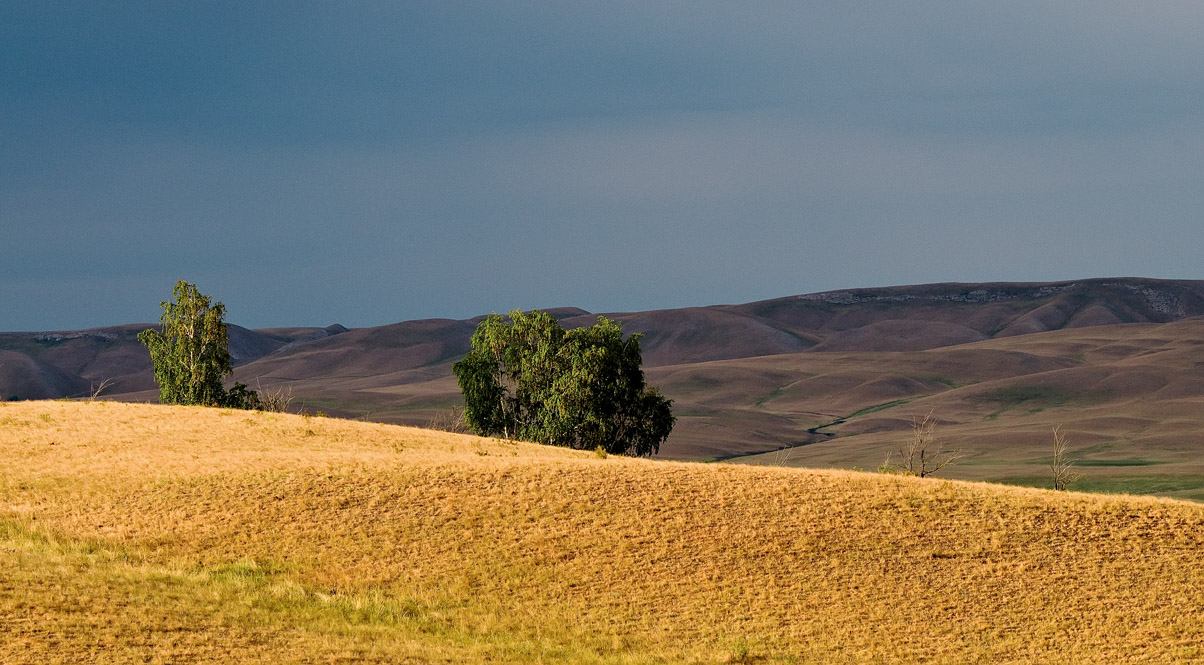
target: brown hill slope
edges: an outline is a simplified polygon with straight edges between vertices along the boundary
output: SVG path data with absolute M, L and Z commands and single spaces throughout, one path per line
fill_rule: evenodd
M 980 342 L 952 348 L 900 354 L 802 354 L 783 358 L 777 367 L 794 367 L 794 373 L 782 376 L 763 404 L 744 402 L 739 408 L 745 420 L 755 422 L 767 447 L 805 444 L 789 452 L 768 453 L 741 459 L 753 464 L 787 458 L 790 465 L 876 468 L 908 438 L 911 421 L 930 413 L 938 418 L 942 447 L 967 453 L 967 459 L 946 471 L 952 477 L 1047 485 L 1052 428 L 1059 425 L 1072 441 L 1072 456 L 1084 469 L 1083 488 L 1111 491 L 1150 492 L 1204 500 L 1204 318 L 1161 324 L 1132 324 L 1059 331 Z M 688 431 L 706 424 L 686 415 L 679 426 Z M 746 368 L 711 367 L 715 381 L 728 371 L 747 372 Z M 682 392 L 683 411 L 702 397 Z M 673 395 L 674 377 L 665 377 L 666 389 Z M 729 415 L 717 419 L 724 422 L 737 419 Z
M 17 352 L 65 378 L 46 390 L 32 392 L 27 376 L 0 374 L 0 394 L 7 398 L 38 399 L 82 396 L 93 386 L 106 382 L 112 383 L 104 394 L 153 393 L 155 387 L 148 352 L 137 340 L 137 334 L 152 325 L 146 324 L 130 324 L 119 326 L 84 330 L 28 333 L 0 333 L 0 351 Z M 235 365 L 242 365 L 279 350 L 311 340 L 324 338 L 345 331 L 341 326 L 332 326 L 326 329 L 301 328 L 255 331 L 229 324 L 230 352 Z
M 80 377 L 68 374 L 52 366 L 37 361 L 25 354 L 14 351 L 0 351 L 0 385 L 5 386 L 0 394 L 0 400 L 31 399 L 50 399 L 66 394 L 80 394 L 88 391 L 89 385 Z
M 1109 323 L 1163 322 L 1204 314 L 1204 282 L 1126 279 L 1043 284 L 929 285 L 807 295 L 748 304 L 606 315 L 623 322 L 626 333 L 642 332 L 645 366 L 649 368 L 813 351 L 914 351 L 1062 327 L 1076 328 Z M 361 331 L 307 347 L 304 357 L 281 354 L 255 362 L 241 370 L 240 377 L 293 381 L 299 394 L 348 414 L 365 411 L 400 422 L 422 423 L 429 413 L 414 413 L 404 405 L 391 405 L 382 395 L 415 394 L 415 385 L 432 381 L 427 407 L 449 406 L 455 398 L 447 383 L 451 361 L 464 350 L 476 320 L 415 322 Z M 590 325 L 597 316 L 579 311 L 560 314 L 565 326 Z
M 1028 284 L 944 284 L 850 290 L 789 297 L 746 304 L 611 314 L 630 332 L 642 332 L 647 367 L 793 353 L 809 349 L 823 351 L 912 351 L 1043 331 L 1120 323 L 1165 322 L 1204 314 L 1204 282 L 1123 278 Z M 377 377 L 372 387 L 385 388 L 427 378 L 430 372 L 406 375 L 408 370 L 436 366 L 463 352 L 476 319 L 415 321 L 347 332 L 340 326 L 252 331 L 231 325 L 231 351 L 238 366 L 262 359 L 262 366 L 240 374 L 285 382 Z M 116 393 L 150 388 L 149 360 L 134 338 L 144 324 L 82 331 L 43 333 L 0 333 L 0 350 L 12 350 L 85 381 L 117 380 Z M 596 317 L 577 308 L 554 310 L 567 326 L 590 325 Z M 13 393 L 0 383 L 0 394 Z
M 829 350 L 917 350 L 964 342 L 1060 329 L 1124 323 L 1166 322 L 1204 314 L 1204 282 L 1122 278 L 1050 283 L 941 284 L 841 291 L 797 296 L 735 306 L 730 309 L 767 320 L 793 331 L 814 334 L 822 340 L 841 344 Z M 927 342 L 910 327 L 919 324 L 927 328 L 931 339 Z M 902 348 L 886 348 L 883 341 L 899 335 Z M 873 346 L 860 345 L 843 340 L 870 339 Z M 864 334 L 857 331 L 876 325 Z

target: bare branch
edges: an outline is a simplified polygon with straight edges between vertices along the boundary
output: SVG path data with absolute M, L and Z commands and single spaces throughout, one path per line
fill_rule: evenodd
M 450 409 L 437 412 L 430 420 L 427 425 L 428 429 L 439 430 L 454 433 L 471 433 L 471 428 L 467 425 L 463 407 L 453 406 Z
M 1067 458 L 1068 446 L 1065 436 L 1060 431 L 1060 425 L 1053 429 L 1053 457 L 1051 462 L 1054 490 L 1065 491 L 1069 484 L 1074 482 L 1081 478 L 1081 474 L 1072 469 L 1073 462 Z
M 930 411 L 921 422 L 912 418 L 912 437 L 904 447 L 899 450 L 901 459 L 900 470 L 904 473 L 926 477 L 963 458 L 964 454 L 960 452 L 939 453 L 935 446 L 935 429 L 936 421 Z
M 259 398 L 259 405 L 261 410 L 267 412 L 287 412 L 293 398 L 292 385 L 287 386 L 287 390 L 279 384 L 272 390 L 265 390 L 260 383 L 260 378 L 257 376 L 256 381 Z
M 113 380 L 110 378 L 104 378 L 98 385 L 94 382 L 92 383 L 88 399 L 89 402 L 93 402 L 97 400 L 105 390 L 113 384 Z
M 787 466 L 787 465 L 795 450 L 796 445 L 789 444 L 779 449 L 772 456 L 772 464 L 775 466 Z

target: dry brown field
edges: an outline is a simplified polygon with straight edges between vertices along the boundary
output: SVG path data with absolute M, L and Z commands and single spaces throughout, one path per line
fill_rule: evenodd
M 282 414 L 97 402 L 20 402 L 0 407 L 0 663 L 510 663 L 1204 663 L 1204 505 L 1158 498 L 1095 495 L 883 474 L 628 459 L 381 424 Z

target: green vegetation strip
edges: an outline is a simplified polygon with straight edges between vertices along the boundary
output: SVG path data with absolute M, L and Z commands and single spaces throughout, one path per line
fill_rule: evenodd
M 808 429 L 807 432 L 813 434 L 830 434 L 821 431 L 842 424 L 853 418 L 859 417 L 898 406 L 909 402 L 911 399 L 898 399 L 864 408 L 825 424 Z
M 844 418 L 846 420 L 866 415 L 898 406 L 906 403 L 910 401 L 909 399 L 899 399 L 864 408 L 850 414 Z
M 1073 464 L 1080 467 L 1133 467 L 1152 466 L 1165 464 L 1168 462 L 1147 459 L 1133 458 L 1126 459 L 1117 459 L 1109 460 L 1105 459 L 1087 460 L 1075 460 Z
M 1086 476 L 1071 484 L 1069 489 L 1073 491 L 1106 494 L 1162 495 L 1169 495 L 1179 498 L 1204 499 L 1204 475 L 1145 475 L 1143 476 L 1105 477 Z M 992 481 L 1004 484 L 1043 488 L 1050 488 L 1050 477 L 1046 476 L 1014 476 L 999 478 Z

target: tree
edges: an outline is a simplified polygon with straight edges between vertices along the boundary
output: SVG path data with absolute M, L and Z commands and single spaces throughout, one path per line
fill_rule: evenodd
M 935 420 L 931 412 L 921 421 L 912 420 L 912 438 L 899 452 L 902 459 L 900 469 L 903 473 L 925 477 L 930 476 L 965 456 L 959 452 L 952 452 L 941 454 L 935 448 Z
M 239 382 L 227 393 L 221 382 L 233 372 L 228 346 L 228 331 L 223 319 L 225 312 L 224 305 L 199 292 L 193 284 L 180 279 L 175 286 L 173 302 L 161 302 L 163 313 L 160 320 L 160 330 L 148 329 L 139 333 L 138 339 L 149 349 L 162 404 L 176 404 L 254 408 L 258 403 L 258 395 Z
M 464 417 L 475 433 L 485 436 L 499 435 L 580 449 L 602 449 L 611 454 L 646 455 L 656 453 L 675 423 L 670 402 L 654 388 L 647 388 L 641 367 L 640 334 L 623 339 L 621 325 L 601 316 L 595 326 L 565 331 L 549 313 L 535 310 L 527 314 L 514 309 L 507 320 L 495 313 L 480 323 L 472 338 L 472 350 L 453 367 L 465 400 Z
M 1070 484 L 1080 479 L 1081 475 L 1072 469 L 1073 462 L 1067 458 L 1068 446 L 1065 436 L 1060 431 L 1060 426 L 1053 428 L 1053 457 L 1050 465 L 1054 489 L 1061 491 L 1067 490 Z

